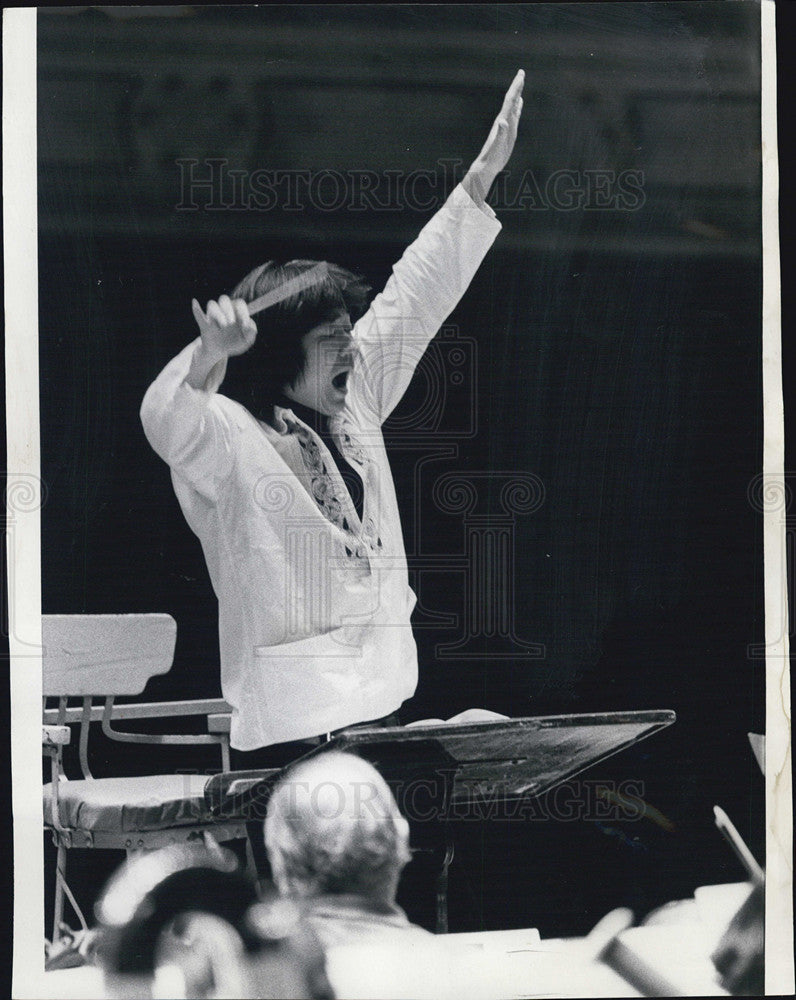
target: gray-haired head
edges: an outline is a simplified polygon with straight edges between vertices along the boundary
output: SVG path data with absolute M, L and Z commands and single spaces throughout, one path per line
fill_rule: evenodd
M 353 755 L 334 751 L 292 767 L 276 787 L 270 800 L 265 825 L 265 843 L 277 887 L 282 893 L 303 896 L 350 893 L 364 896 L 376 902 L 393 903 L 401 870 L 410 859 L 408 827 L 386 782 L 371 764 Z

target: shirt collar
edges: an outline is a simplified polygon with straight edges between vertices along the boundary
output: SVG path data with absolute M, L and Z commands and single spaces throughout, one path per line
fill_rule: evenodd
M 323 913 L 339 915 L 354 914 L 362 915 L 366 913 L 401 926 L 407 925 L 408 920 L 404 911 L 396 903 L 380 902 L 359 894 L 347 893 L 334 894 L 329 893 L 311 897 L 309 901 L 313 912 L 317 914 Z
M 283 435 L 290 432 L 289 423 L 299 421 L 324 439 L 332 438 L 333 426 L 336 422 L 336 418 L 331 418 L 300 403 L 294 401 L 281 394 L 274 406 L 274 416 L 273 425 L 277 432 Z

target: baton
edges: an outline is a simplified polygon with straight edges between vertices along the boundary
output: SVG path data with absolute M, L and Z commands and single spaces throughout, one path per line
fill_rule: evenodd
M 252 316 L 298 293 L 306 288 L 324 281 L 329 271 L 325 261 L 287 281 L 251 302 L 247 304 L 248 314 Z
M 764 873 L 741 837 L 734 825 L 722 808 L 716 805 L 714 809 L 715 823 L 721 833 L 727 841 L 746 870 L 751 881 L 761 886 L 764 882 Z

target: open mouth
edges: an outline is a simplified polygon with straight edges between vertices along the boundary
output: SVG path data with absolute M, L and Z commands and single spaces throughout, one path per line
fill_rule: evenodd
M 345 392 L 347 388 L 347 382 L 349 374 L 349 370 L 346 369 L 340 372 L 333 377 L 332 382 L 333 387 L 338 391 Z

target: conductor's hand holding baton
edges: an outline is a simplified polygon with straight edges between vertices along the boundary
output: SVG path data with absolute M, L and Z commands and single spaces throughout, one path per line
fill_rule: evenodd
M 257 328 L 248 311 L 246 303 L 240 299 L 232 300 L 223 294 L 217 301 L 211 300 L 204 312 L 196 299 L 192 301 L 193 314 L 199 328 L 201 341 L 194 353 L 187 381 L 194 388 L 203 389 L 210 373 L 216 365 L 230 357 L 245 353 L 254 344 L 257 334 Z

